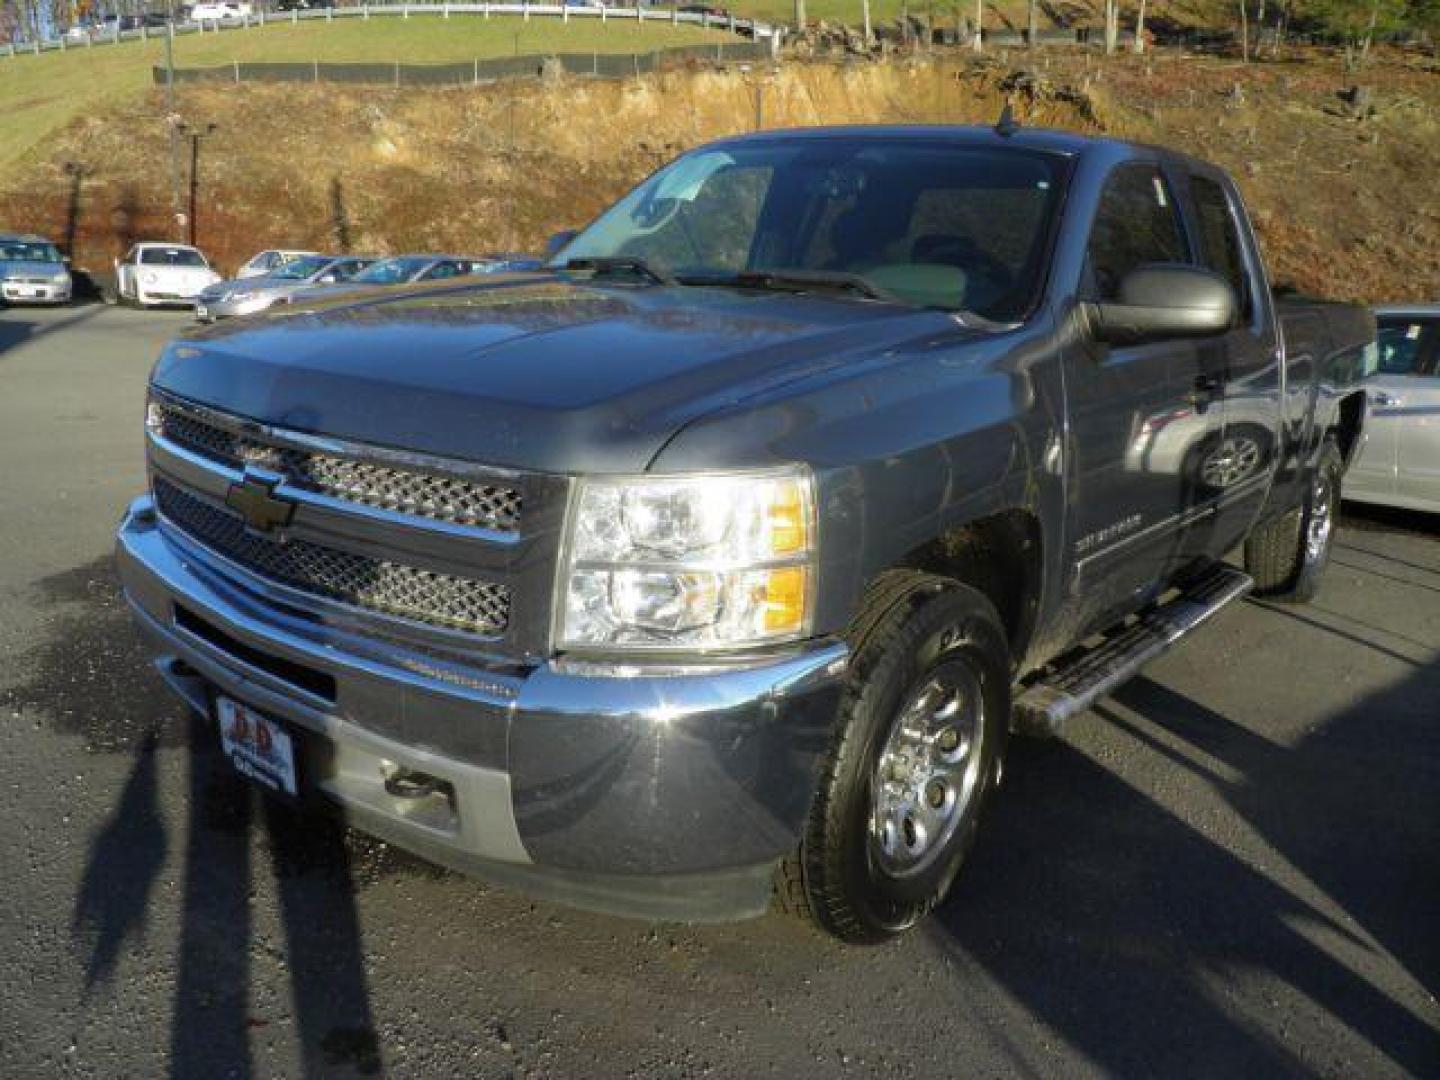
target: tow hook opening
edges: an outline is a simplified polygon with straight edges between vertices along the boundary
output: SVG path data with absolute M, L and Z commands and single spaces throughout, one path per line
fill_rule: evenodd
M 440 795 L 453 805 L 454 797 L 453 785 L 449 782 L 419 771 L 387 764 L 383 776 L 384 789 L 392 797 L 409 800 L 427 799 L 436 795 Z

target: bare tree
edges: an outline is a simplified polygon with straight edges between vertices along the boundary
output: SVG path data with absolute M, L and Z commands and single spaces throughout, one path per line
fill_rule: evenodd
M 1243 62 L 1248 63 L 1250 59 L 1249 46 L 1248 8 L 1246 0 L 1238 0 L 1238 5 L 1240 21 L 1240 40 Z
M 1134 33 L 1133 51 L 1137 54 L 1142 54 L 1145 50 L 1145 28 L 1146 0 L 1139 0 Z
M 802 31 L 806 29 L 807 22 L 806 13 L 806 0 L 794 0 L 794 17 L 797 30 Z
M 1105 0 L 1104 13 L 1104 46 L 1106 55 L 1112 55 L 1117 51 L 1119 34 L 1119 0 Z
M 1038 31 L 1037 18 L 1038 0 L 1028 0 L 1027 20 L 1028 26 L 1027 47 L 1034 49 L 1037 45 Z

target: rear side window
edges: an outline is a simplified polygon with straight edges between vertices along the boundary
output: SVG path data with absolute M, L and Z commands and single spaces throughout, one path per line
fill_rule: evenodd
M 1191 259 L 1173 197 L 1162 173 L 1152 165 L 1132 165 L 1118 167 L 1107 182 L 1095 220 L 1087 249 L 1085 294 L 1088 299 L 1106 301 L 1118 300 L 1120 284 L 1126 275 L 1139 266 L 1151 263 L 1189 263 Z
M 1234 289 L 1242 321 L 1249 321 L 1253 307 L 1243 250 L 1229 201 L 1221 185 L 1207 176 L 1191 176 L 1191 190 L 1195 204 L 1205 266 L 1224 277 Z
M 1378 371 L 1384 375 L 1436 375 L 1437 353 L 1440 349 L 1440 320 L 1429 321 L 1403 318 L 1383 318 L 1379 320 L 1377 336 L 1378 356 Z

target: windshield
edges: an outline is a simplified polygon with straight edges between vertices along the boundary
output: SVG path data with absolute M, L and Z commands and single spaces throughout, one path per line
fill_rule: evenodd
M 57 248 L 51 243 L 44 241 L 7 241 L 0 241 L 0 261 L 56 263 L 60 263 L 62 258 Z
M 140 262 L 145 265 L 153 265 L 183 267 L 204 267 L 208 265 L 201 254 L 196 250 L 188 248 L 146 248 L 141 251 Z
M 293 260 L 278 269 L 271 272 L 269 276 L 273 278 L 289 280 L 304 280 L 320 272 L 333 262 L 333 258 L 322 256 L 305 256 Z
M 430 264 L 431 260 L 423 258 L 396 257 L 383 260 L 374 264 L 355 276 L 354 281 L 378 284 L 392 284 L 406 282 L 415 274 Z
M 1065 159 L 1028 150 L 975 148 L 899 139 L 826 138 L 703 149 L 681 157 L 627 195 L 559 253 L 553 267 L 588 258 L 636 258 L 685 284 L 718 284 L 750 272 L 857 275 L 886 295 L 920 306 L 971 311 L 999 322 L 1022 319 L 1037 303 Z

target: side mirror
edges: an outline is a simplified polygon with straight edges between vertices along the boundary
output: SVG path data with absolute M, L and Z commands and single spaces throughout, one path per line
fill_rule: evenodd
M 545 248 L 545 256 L 547 260 L 554 257 L 578 235 L 578 230 L 570 229 L 555 233 L 547 240 Z
M 1226 332 L 1233 325 L 1238 305 L 1230 284 L 1213 272 L 1188 265 L 1164 263 L 1141 266 L 1131 271 L 1121 282 L 1118 301 L 1084 304 L 1094 339 L 1113 344 L 1128 344 L 1172 338 L 1214 336 Z

